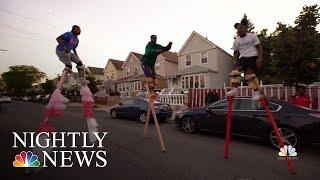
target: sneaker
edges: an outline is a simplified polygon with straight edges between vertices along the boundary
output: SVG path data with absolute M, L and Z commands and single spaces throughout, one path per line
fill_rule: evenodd
M 264 96 L 261 92 L 257 91 L 254 91 L 253 95 L 252 100 L 257 101 L 262 100 L 260 99 L 264 98 Z
M 74 73 L 73 72 L 71 68 L 67 67 L 66 66 L 64 70 L 68 72 L 70 74 Z
M 76 66 L 77 69 L 84 70 L 85 68 L 86 67 L 82 64 L 81 66 Z
M 225 96 L 234 96 L 238 95 L 238 89 L 237 88 L 233 88 L 225 94 L 227 95 Z

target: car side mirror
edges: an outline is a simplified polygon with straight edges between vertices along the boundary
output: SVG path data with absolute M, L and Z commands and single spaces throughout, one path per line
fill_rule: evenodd
M 207 107 L 205 110 L 210 113 L 213 114 L 215 113 L 212 111 L 214 109 Z

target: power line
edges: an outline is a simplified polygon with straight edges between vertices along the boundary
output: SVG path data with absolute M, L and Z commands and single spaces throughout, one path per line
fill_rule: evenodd
M 3 9 L 0 8 L 0 11 L 4 12 L 8 14 L 20 17 L 26 19 L 30 20 L 43 24 L 45 24 L 52 27 L 52 28 L 56 28 L 57 27 L 53 25 L 38 19 L 33 18 L 25 16 L 21 14 L 20 14 L 10 11 Z
M 0 28 L 1 26 L 12 30 L 13 30 L 17 32 L 22 33 L 26 35 L 38 38 L 48 40 L 50 40 L 53 39 L 40 34 L 34 33 L 30 31 L 26 30 L 22 28 L 17 27 L 5 24 L 3 24 L 1 25 L 0 23 Z

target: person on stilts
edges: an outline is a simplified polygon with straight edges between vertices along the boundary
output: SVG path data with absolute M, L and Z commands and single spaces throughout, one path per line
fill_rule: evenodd
M 259 82 L 257 77 L 255 73 L 262 65 L 262 58 L 263 50 L 257 35 L 247 32 L 248 26 L 248 19 L 242 19 L 240 23 L 236 23 L 234 26 L 237 30 L 237 37 L 234 42 L 232 48 L 234 51 L 233 55 L 233 60 L 235 68 L 229 75 L 231 79 L 230 82 L 230 86 L 231 90 L 226 93 L 227 96 L 234 96 L 238 95 L 238 88 L 236 88 L 240 85 L 241 79 L 241 74 L 244 70 L 245 75 L 245 79 L 247 82 L 250 88 L 254 90 L 253 96 L 253 100 L 259 100 L 265 97 L 264 96 L 259 86 Z
M 154 86 L 157 85 L 156 74 L 155 67 L 155 63 L 158 55 L 162 53 L 170 50 L 172 45 L 172 42 L 169 42 L 167 46 L 165 46 L 165 47 L 158 44 L 157 43 L 157 36 L 155 35 L 151 35 L 151 39 L 149 43 L 146 45 L 145 49 L 145 53 L 142 57 L 141 62 L 141 66 L 146 77 L 146 82 L 150 88 L 150 91 L 152 99 L 155 99 L 156 97 L 156 93 L 154 89 Z
M 81 28 L 77 25 L 73 25 L 72 28 L 71 32 L 67 32 L 59 36 L 56 40 L 58 41 L 58 45 L 56 48 L 56 53 L 60 61 L 65 64 L 65 69 L 70 75 L 72 72 L 72 62 L 76 63 L 77 65 L 76 67 L 79 73 L 78 73 L 81 78 L 81 80 L 84 80 L 83 73 L 82 72 L 85 68 L 78 56 L 76 49 L 79 43 L 79 41 L 78 37 L 81 33 Z

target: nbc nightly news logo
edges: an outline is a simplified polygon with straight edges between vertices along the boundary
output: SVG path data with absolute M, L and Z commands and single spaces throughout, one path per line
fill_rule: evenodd
M 16 155 L 12 165 L 15 167 L 28 167 L 32 168 L 39 167 L 47 167 L 49 166 L 66 168 L 75 166 L 84 167 L 92 167 L 92 166 L 100 168 L 106 167 L 107 163 L 107 154 L 103 145 L 103 141 L 106 136 L 109 132 L 94 132 L 90 135 L 95 137 L 96 141 L 90 145 L 87 140 L 88 132 L 43 132 L 39 133 L 33 132 L 23 132 L 19 135 L 17 132 L 13 132 L 13 148 L 21 148 L 21 146 L 26 149 L 31 147 L 33 152 L 29 151 L 22 151 L 20 154 Z M 65 141 L 67 137 L 71 138 L 71 146 L 66 146 Z M 81 147 L 76 143 L 81 141 L 82 143 Z M 57 149 L 65 149 L 68 148 L 68 150 L 56 150 Z M 79 151 L 79 148 L 84 149 Z M 90 148 L 90 151 L 86 150 Z M 77 150 L 72 150 L 77 148 Z M 72 159 L 77 159 L 73 161 Z

